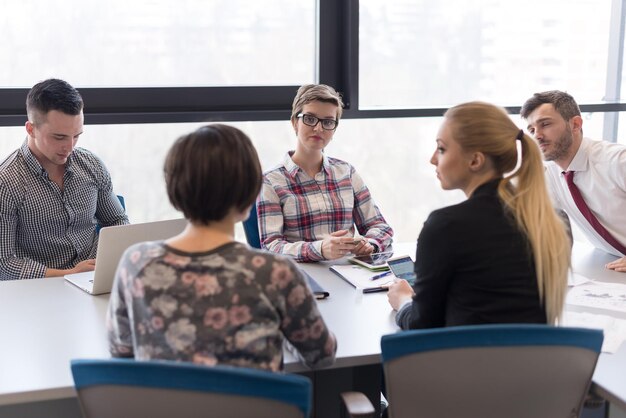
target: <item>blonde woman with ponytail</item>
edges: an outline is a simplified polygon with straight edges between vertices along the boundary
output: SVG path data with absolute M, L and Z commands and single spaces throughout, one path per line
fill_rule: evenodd
M 567 284 L 571 245 L 565 226 L 553 209 L 545 184 L 541 153 L 534 141 L 515 126 L 504 109 L 484 102 L 470 102 L 453 107 L 446 112 L 436 140 L 437 148 L 431 159 L 444 190 L 460 189 L 467 195 L 467 201 L 434 211 L 426 221 L 418 239 L 415 269 L 417 278 L 413 288 L 404 280 L 397 281 L 389 288 L 389 302 L 397 310 L 396 321 L 401 328 L 406 329 L 493 323 L 557 323 L 561 315 Z

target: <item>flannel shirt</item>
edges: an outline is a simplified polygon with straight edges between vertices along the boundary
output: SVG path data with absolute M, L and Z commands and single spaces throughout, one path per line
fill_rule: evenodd
M 323 239 L 333 232 L 347 228 L 354 235 L 355 229 L 380 251 L 384 251 L 392 242 L 393 230 L 387 223 L 373 200 L 367 187 L 358 173 L 349 163 L 324 155 L 321 171 L 312 178 L 291 160 L 292 151 L 287 153 L 282 164 L 265 173 L 261 193 L 257 201 L 260 239 L 262 247 L 273 252 L 293 256 L 296 261 L 319 261 L 324 259 L 321 248 Z

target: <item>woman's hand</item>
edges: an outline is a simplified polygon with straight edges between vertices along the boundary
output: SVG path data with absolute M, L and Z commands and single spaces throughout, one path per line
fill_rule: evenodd
M 323 239 L 322 244 L 322 256 L 328 260 L 338 259 L 354 251 L 356 246 L 352 236 L 345 237 L 349 230 L 340 230 L 330 234 L 330 235 Z
M 368 242 L 368 241 L 363 238 L 360 238 L 356 244 L 353 250 L 353 254 L 358 256 L 363 255 L 368 255 L 373 253 L 374 251 L 374 246 Z
M 390 304 L 394 310 L 397 310 L 408 301 L 412 299 L 414 292 L 411 286 L 407 281 L 403 279 L 399 279 L 389 286 L 388 295 L 388 299 Z

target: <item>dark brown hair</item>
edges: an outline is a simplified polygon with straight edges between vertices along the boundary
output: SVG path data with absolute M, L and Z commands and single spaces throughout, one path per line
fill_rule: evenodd
M 32 87 L 27 96 L 26 103 L 27 112 L 30 122 L 36 125 L 44 120 L 47 113 L 53 110 L 59 111 L 65 114 L 74 116 L 79 115 L 83 108 L 83 101 L 82 97 L 78 91 L 68 83 L 59 79 L 48 79 L 38 83 Z
M 527 119 L 534 110 L 543 104 L 549 103 L 553 105 L 555 109 L 565 121 L 569 121 L 572 117 L 581 115 L 581 113 L 578 105 L 572 96 L 568 93 L 557 90 L 552 90 L 550 91 L 536 93 L 524 103 L 521 109 L 521 114 L 522 118 Z
M 183 212 L 184 216 L 192 222 L 206 225 L 213 221 L 222 220 L 233 207 L 242 212 L 252 205 L 259 194 L 262 182 L 262 172 L 257 153 L 249 137 L 237 128 L 221 124 L 213 124 L 201 128 L 187 135 L 182 136 L 173 144 L 165 159 L 164 170 L 167 193 L 170 201 L 175 208 Z

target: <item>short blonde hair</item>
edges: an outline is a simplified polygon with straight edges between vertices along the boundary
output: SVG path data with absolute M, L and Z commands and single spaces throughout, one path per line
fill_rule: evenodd
M 337 114 L 337 120 L 341 119 L 344 104 L 343 104 L 341 96 L 334 88 L 324 84 L 307 84 L 301 86 L 298 90 L 293 102 L 291 119 L 292 123 L 295 123 L 298 114 L 302 112 L 304 106 L 309 103 L 317 101 L 327 103 L 332 103 L 338 107 Z

